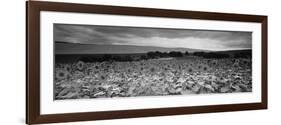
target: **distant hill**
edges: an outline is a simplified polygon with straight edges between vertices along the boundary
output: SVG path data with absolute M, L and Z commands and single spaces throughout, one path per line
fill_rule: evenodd
M 88 44 L 72 43 L 56 41 L 55 44 L 55 54 L 116 54 L 135 53 L 145 53 L 149 51 L 154 51 L 167 52 L 174 51 L 187 52 L 185 51 L 192 52 L 201 51 L 208 52 L 207 50 L 203 50 L 187 48 L 171 48 L 159 47 L 147 46 L 143 46 L 123 45 L 108 45 Z
M 241 49 L 239 50 L 232 50 L 220 51 L 216 51 L 216 53 L 228 54 L 232 55 L 230 54 L 243 53 L 252 53 L 252 49 Z
M 242 49 L 238 50 L 234 50 L 220 51 L 216 51 L 212 53 L 221 54 L 226 54 L 230 56 L 231 57 L 239 57 L 237 58 L 241 57 L 245 58 L 248 57 L 246 58 L 252 57 L 252 49 Z

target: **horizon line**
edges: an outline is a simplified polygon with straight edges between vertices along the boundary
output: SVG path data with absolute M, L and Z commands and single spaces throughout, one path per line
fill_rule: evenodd
M 179 48 L 188 49 L 199 50 L 199 51 L 196 52 L 200 52 L 201 49 L 203 51 L 217 51 L 215 52 L 224 51 L 228 51 L 243 50 L 252 50 L 252 48 L 241 48 L 225 49 L 216 49 L 218 50 L 212 49 L 206 49 L 194 48 L 178 47 L 168 47 L 156 46 L 136 45 L 130 45 L 122 44 L 124 45 L 120 44 L 100 44 L 84 43 L 77 43 L 73 42 L 57 41 L 53 41 L 56 43 L 61 43 L 72 44 L 76 44 L 91 45 L 106 45 L 121 46 L 133 46 L 148 47 L 153 47 L 168 48 Z

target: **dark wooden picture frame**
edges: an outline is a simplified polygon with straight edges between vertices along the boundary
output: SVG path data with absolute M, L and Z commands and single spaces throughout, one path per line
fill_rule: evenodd
M 215 112 L 235 111 L 248 110 L 267 109 L 267 32 L 267 16 L 252 15 L 232 14 L 207 12 L 185 11 L 174 10 L 154 9 L 143 8 L 123 7 L 112 6 L 92 5 L 81 4 L 48 2 L 28 1 L 26 4 L 26 34 L 27 32 L 26 49 L 26 123 L 29 124 L 50 123 L 63 122 L 84 121 L 91 120 L 114 119 L 123 118 L 142 117 L 157 116 L 204 113 Z M 226 21 L 253 22 L 261 23 L 262 35 L 261 41 L 262 47 L 261 59 L 262 78 L 261 76 L 262 85 L 261 90 L 262 103 L 229 104 L 223 105 L 198 106 L 186 107 L 161 108 L 149 109 L 126 110 L 112 111 L 89 112 L 81 113 L 73 113 L 59 114 L 41 115 L 40 112 L 40 42 L 40 11 L 54 11 L 65 12 L 88 13 L 110 14 L 119 15 L 141 16 L 156 17 L 165 17 L 172 18 L 191 19 L 214 20 Z

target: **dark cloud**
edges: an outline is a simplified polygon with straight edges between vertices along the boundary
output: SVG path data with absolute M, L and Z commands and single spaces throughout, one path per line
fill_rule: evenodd
M 166 43 L 164 47 L 185 47 L 182 43 L 185 39 L 187 44 L 192 43 L 192 47 L 196 47 L 200 48 L 200 44 L 205 44 L 203 48 L 208 49 L 207 45 L 213 46 L 209 48 L 210 49 L 216 49 L 216 45 L 221 47 L 219 49 L 223 49 L 223 46 L 225 49 L 248 48 L 252 47 L 252 32 L 222 31 L 194 30 L 188 29 L 173 29 L 155 28 L 125 27 L 107 26 L 85 25 L 58 24 L 54 24 L 54 41 L 60 41 L 76 43 L 97 44 L 115 44 L 138 45 L 144 45 L 151 46 L 149 45 L 157 46 L 157 45 L 161 46 L 161 40 L 169 41 L 169 40 L 174 42 Z M 194 40 L 199 41 L 197 46 L 195 42 L 189 40 Z M 146 40 L 150 42 L 142 42 Z

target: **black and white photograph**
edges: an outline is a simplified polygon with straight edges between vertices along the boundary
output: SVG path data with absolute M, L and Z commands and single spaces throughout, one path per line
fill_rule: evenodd
M 164 96 L 214 94 L 233 94 L 247 92 L 252 92 L 252 32 L 238 31 L 223 31 L 215 30 L 162 28 L 146 27 L 140 27 L 73 24 L 63 24 L 53 23 L 54 61 L 54 100 L 81 99 L 112 98 L 138 97 L 151 96 Z

